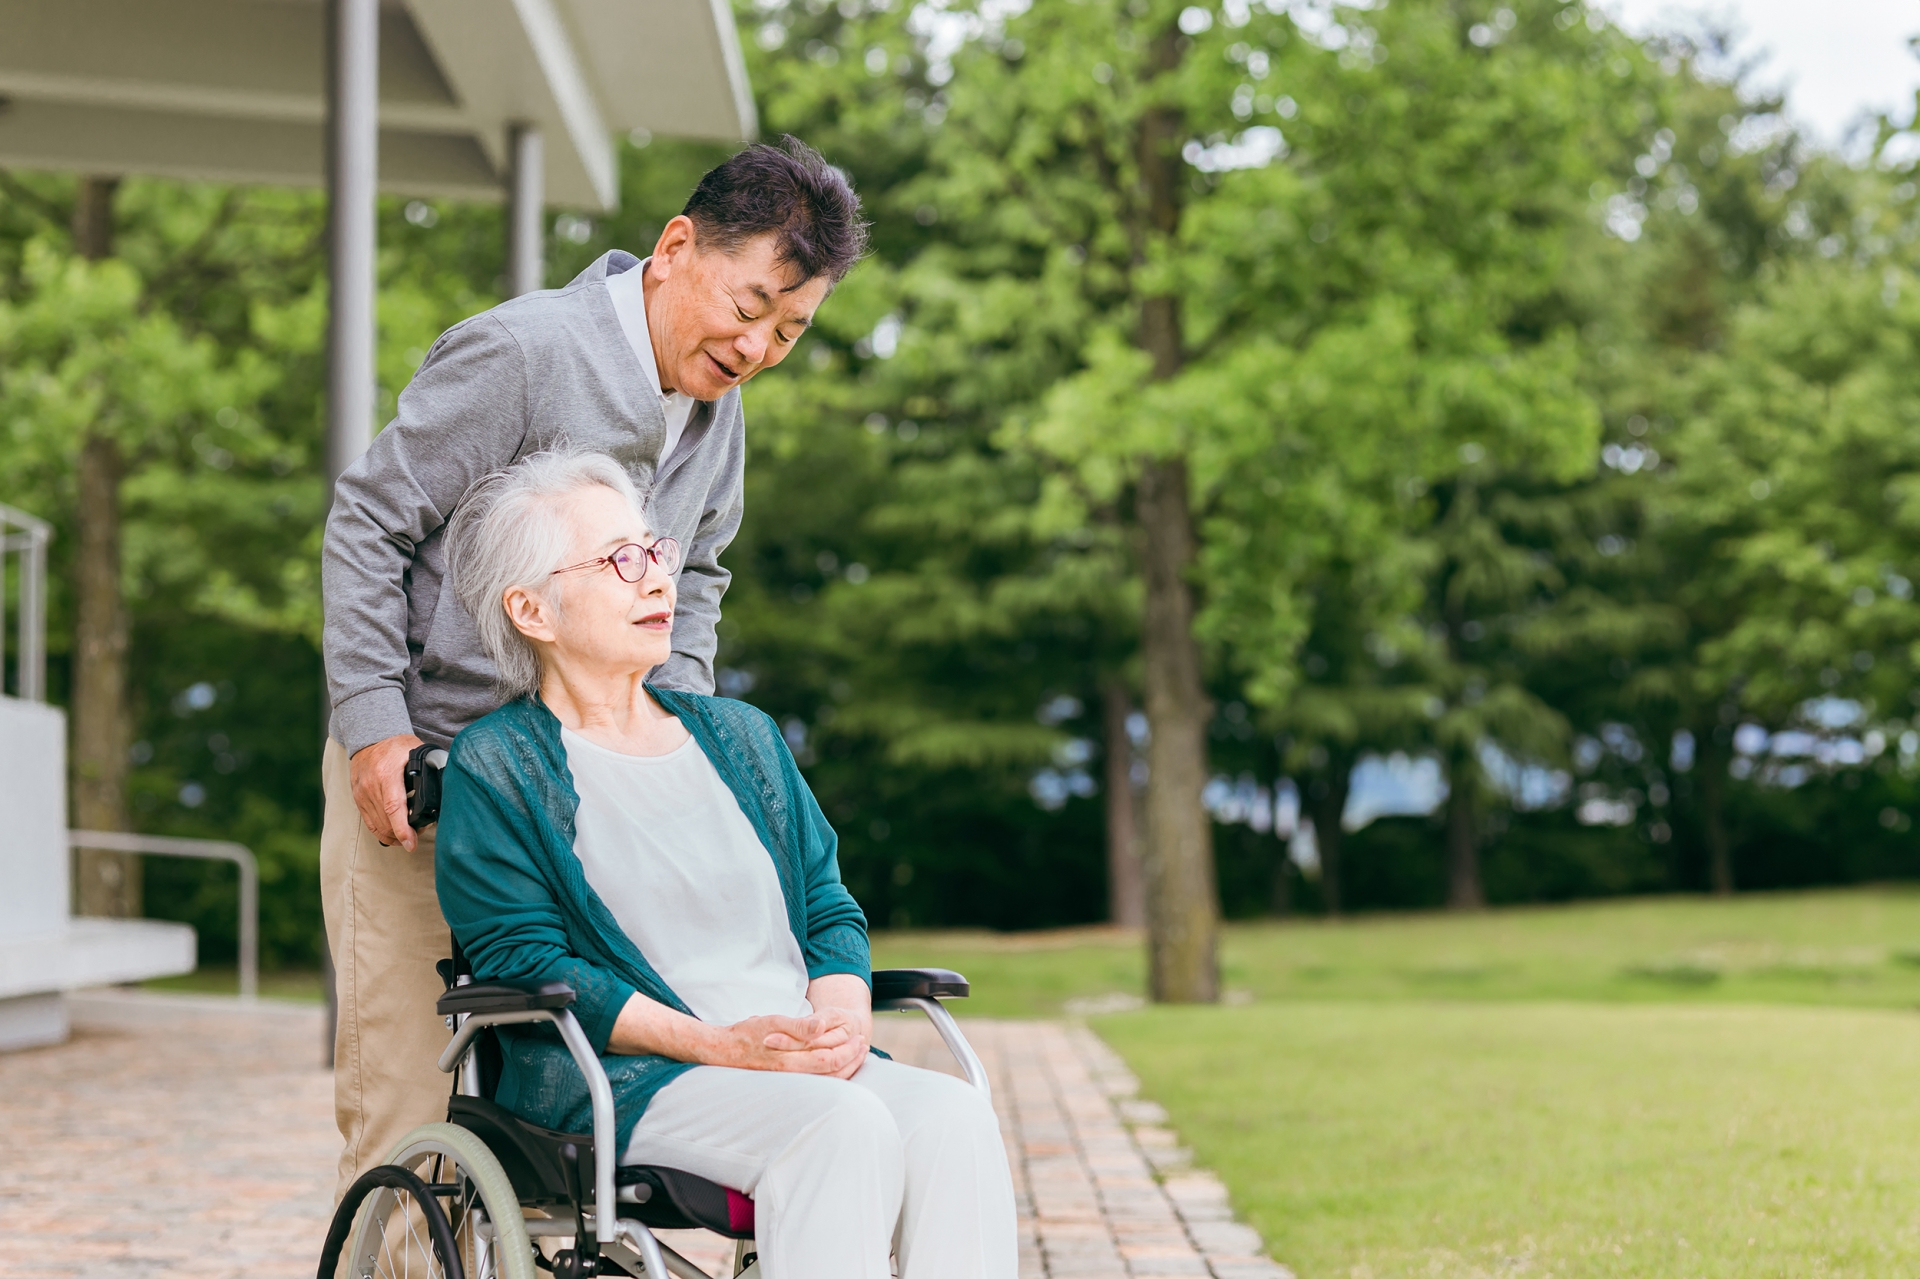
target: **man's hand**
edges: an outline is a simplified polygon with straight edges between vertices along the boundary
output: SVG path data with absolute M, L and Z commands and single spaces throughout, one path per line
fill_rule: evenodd
M 363 748 L 352 756 L 350 763 L 351 787 L 355 804 L 364 823 L 383 845 L 402 845 L 410 852 L 416 849 L 416 835 L 408 823 L 404 770 L 409 752 L 425 743 L 410 733 L 390 737 Z

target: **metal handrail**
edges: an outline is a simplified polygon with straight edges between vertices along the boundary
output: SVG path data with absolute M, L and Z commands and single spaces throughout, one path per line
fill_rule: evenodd
M 46 698 L 46 554 L 53 530 L 46 521 L 0 503 L 0 582 L 4 579 L 4 552 L 13 551 L 20 553 L 18 637 L 16 657 L 17 675 L 16 692 L 21 700 L 39 702 Z M 0 594 L 0 671 L 5 666 L 4 596 Z
M 256 855 L 246 847 L 235 842 L 137 835 L 121 832 L 70 830 L 68 834 L 69 848 L 166 856 L 226 860 L 238 864 L 240 876 L 239 940 L 240 998 L 249 1003 L 258 996 L 258 871 Z

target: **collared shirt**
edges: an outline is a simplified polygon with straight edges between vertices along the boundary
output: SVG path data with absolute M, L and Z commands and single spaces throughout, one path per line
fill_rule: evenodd
M 607 288 L 626 338 L 660 400 L 667 427 L 665 441 L 658 463 L 661 468 L 672 458 L 697 402 L 684 392 L 664 393 L 651 341 L 645 306 L 644 279 L 650 257 L 624 272 L 607 277 Z

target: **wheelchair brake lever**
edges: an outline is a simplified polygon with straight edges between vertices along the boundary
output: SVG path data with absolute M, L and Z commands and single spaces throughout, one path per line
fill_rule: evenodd
M 581 1151 L 573 1142 L 567 1142 L 560 1147 L 561 1161 L 569 1195 L 575 1210 L 577 1231 L 573 1248 L 561 1251 L 554 1259 L 555 1279 L 588 1279 L 598 1273 L 600 1256 L 598 1243 L 589 1232 L 586 1225 L 584 1182 Z M 596 1212 L 613 1211 L 611 1205 L 604 1208 L 596 1204 Z

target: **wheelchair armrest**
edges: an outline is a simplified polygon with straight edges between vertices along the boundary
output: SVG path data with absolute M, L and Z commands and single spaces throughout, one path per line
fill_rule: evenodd
M 569 1007 L 575 1000 L 575 990 L 565 982 L 556 980 L 507 981 L 503 980 L 457 986 L 450 989 L 437 1001 L 436 1008 L 440 1015 L 522 1012 Z
M 964 976 L 951 970 L 929 968 L 877 970 L 872 973 L 872 997 L 875 1002 L 906 998 L 967 998 L 970 991 L 970 985 Z

